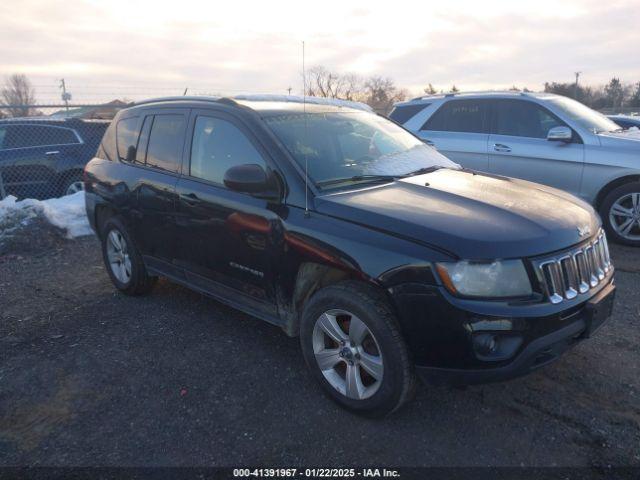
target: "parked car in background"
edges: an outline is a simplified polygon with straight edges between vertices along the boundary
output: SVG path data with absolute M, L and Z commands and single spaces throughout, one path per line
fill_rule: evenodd
M 618 125 L 626 130 L 635 127 L 640 129 L 640 116 L 622 115 L 609 115 L 608 118 L 615 122 Z
M 82 174 L 84 166 L 95 154 L 109 122 L 96 120 L 32 118 L 0 119 L 0 196 L 13 195 L 19 198 L 36 198 L 41 199 L 60 196 L 73 193 L 82 188 Z
M 392 122 L 370 112 L 333 101 L 309 99 L 306 106 L 290 97 L 247 96 L 240 98 L 179 97 L 142 102 L 117 114 L 95 156 L 85 169 L 87 215 L 101 242 L 106 270 L 116 288 L 129 295 L 148 293 L 161 275 L 278 326 L 291 336 L 300 336 L 301 351 L 313 375 L 330 397 L 349 410 L 379 416 L 394 411 L 411 397 L 415 372 L 429 382 L 464 384 L 503 380 L 543 367 L 595 331 L 610 315 L 615 292 L 614 273 L 600 220 L 591 206 L 566 192 L 520 180 L 480 174 L 464 170 Z M 205 359 L 194 367 L 216 372 L 225 370 L 223 365 L 209 365 Z M 262 365 L 246 365 L 272 376 L 268 360 Z
M 591 203 L 599 212 L 610 238 L 621 243 L 640 246 L 640 132 L 625 131 L 610 119 L 580 103 L 566 97 L 544 93 L 485 92 L 462 94 L 446 94 L 422 97 L 396 104 L 389 116 L 454 161 L 471 169 L 543 183 L 569 192 Z

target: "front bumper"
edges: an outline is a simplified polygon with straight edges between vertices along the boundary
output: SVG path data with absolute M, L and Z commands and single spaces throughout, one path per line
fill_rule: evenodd
M 585 302 L 567 311 L 548 316 L 519 318 L 505 318 L 504 323 L 510 325 L 510 330 L 506 331 L 491 330 L 491 326 L 482 333 L 494 332 L 498 335 L 519 335 L 522 339 L 522 343 L 514 354 L 507 359 L 498 361 L 485 361 L 477 355 L 472 346 L 472 336 L 478 332 L 473 330 L 476 325 L 485 324 L 500 326 L 499 317 L 484 317 L 492 320 L 478 321 L 474 314 L 455 308 L 448 308 L 448 318 L 437 324 L 442 327 L 447 324 L 447 329 L 431 329 L 430 349 L 415 345 L 415 336 L 409 341 L 412 352 L 416 360 L 415 371 L 423 381 L 433 384 L 465 385 L 501 381 L 527 374 L 556 360 L 566 351 L 595 332 L 610 315 L 615 295 L 615 286 L 612 278 L 596 294 Z M 436 354 L 428 354 L 427 351 L 433 351 L 435 346 Z M 416 335 L 415 330 L 408 335 Z

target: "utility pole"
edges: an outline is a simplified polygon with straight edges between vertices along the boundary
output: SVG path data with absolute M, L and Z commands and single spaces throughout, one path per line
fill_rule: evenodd
M 292 87 L 288 87 L 287 92 L 288 90 L 288 94 L 289 96 L 291 95 Z
M 67 113 L 67 115 L 69 111 L 69 107 L 68 103 L 71 98 L 71 94 L 66 91 L 66 87 L 65 80 L 64 78 L 59 81 L 61 82 L 60 87 L 62 89 L 62 93 L 61 97 L 65 104 Z
M 578 100 L 578 85 L 579 77 L 581 73 L 582 72 L 579 71 L 575 72 L 575 78 L 574 95 L 574 99 Z

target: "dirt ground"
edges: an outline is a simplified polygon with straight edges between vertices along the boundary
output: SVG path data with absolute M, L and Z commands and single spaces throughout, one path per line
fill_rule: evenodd
M 458 389 L 420 386 L 415 400 L 398 413 L 384 420 L 365 420 L 342 410 L 324 396 L 304 367 L 297 340 L 285 336 L 280 330 L 164 280 L 148 298 L 130 298 L 116 292 L 108 280 L 94 236 L 67 241 L 54 230 L 46 228 L 27 243 L 6 245 L 0 256 L 0 465 L 117 466 L 361 465 L 429 466 L 593 466 L 640 465 L 640 249 L 612 247 L 617 273 L 618 296 L 613 317 L 592 339 L 583 342 L 555 363 L 531 375 L 510 382 Z

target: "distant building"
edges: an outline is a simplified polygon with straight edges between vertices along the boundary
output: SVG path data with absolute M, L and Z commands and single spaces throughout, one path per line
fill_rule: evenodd
M 50 115 L 51 117 L 70 118 L 93 119 L 104 119 L 111 120 L 120 109 L 125 108 L 129 103 L 117 99 L 110 102 L 96 106 L 84 107 L 69 108 L 69 110 L 64 109 L 55 112 Z

